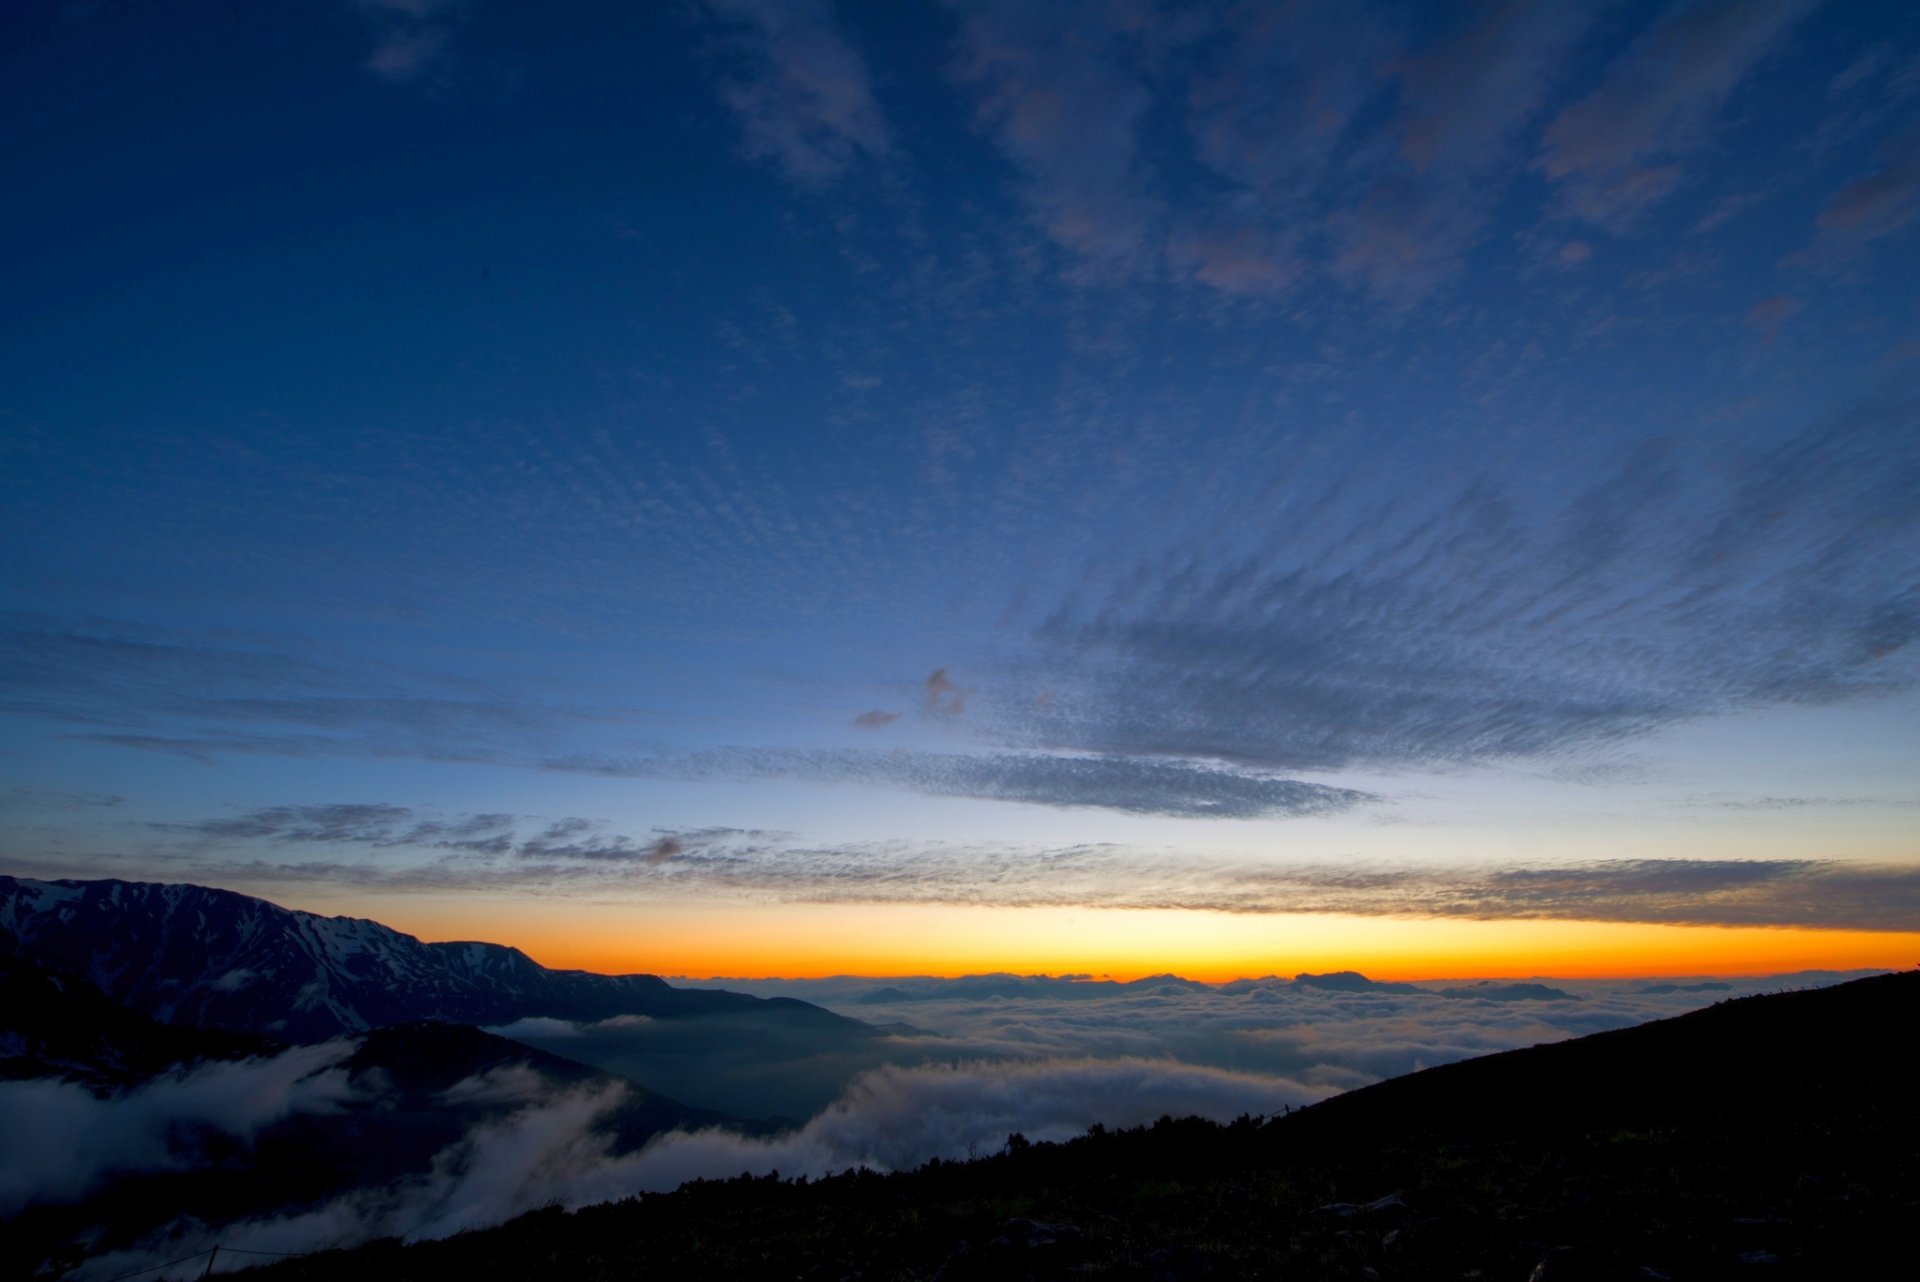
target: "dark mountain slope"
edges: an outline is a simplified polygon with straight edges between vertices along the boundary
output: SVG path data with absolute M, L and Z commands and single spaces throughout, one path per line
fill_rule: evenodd
M 792 999 L 765 1000 L 718 990 L 674 988 L 652 975 L 609 976 L 543 968 L 517 949 L 489 943 L 428 943 L 371 921 L 293 911 L 237 893 L 199 887 L 104 880 L 39 882 L 0 876 L 0 937 L 10 936 L 22 952 L 81 973 L 115 1000 L 162 1022 L 263 1034 L 289 1041 L 314 1041 L 385 1025 L 429 1020 L 494 1026 L 530 1016 L 595 1021 L 623 1014 L 675 1019 L 725 1013 L 758 1015 L 780 1026 L 854 1038 L 871 1034 L 866 1025 Z
M 6 937 L 0 934 L 0 1080 L 57 1076 L 98 1090 L 125 1087 L 178 1064 L 207 1059 L 225 1059 L 268 1052 L 278 1044 L 256 1036 L 163 1024 L 115 1003 L 84 976 L 61 965 L 25 955 Z
M 806 1183 L 764 1179 L 701 1184 L 570 1214 L 536 1213 L 494 1230 L 408 1247 L 383 1244 L 274 1265 L 265 1279 L 610 1278 L 1090 1278 L 1515 1279 L 1808 1279 L 1907 1275 L 1916 1256 L 1912 1225 L 1920 1221 L 1920 1096 L 1894 1040 L 1920 1018 L 1920 974 L 1904 973 L 1827 989 L 1741 999 L 1673 1020 L 1447 1066 L 1354 1092 L 1289 1116 L 1222 1126 L 1193 1119 L 1120 1133 L 1099 1131 L 1064 1145 L 1010 1144 L 996 1157 L 891 1176 L 852 1174 Z
M 1294 1142 L 1351 1142 L 1358 1136 L 1383 1137 L 1420 1132 L 1438 1135 L 1532 1135 L 1615 1125 L 1668 1125 L 1707 1117 L 1739 1120 L 1825 1107 L 1836 1097 L 1889 1098 L 1913 1094 L 1915 1066 L 1903 1049 L 1920 1023 L 1920 972 L 1902 972 L 1834 986 L 1725 1001 L 1681 1016 L 1595 1035 L 1447 1064 L 1333 1097 L 1290 1119 L 1289 1134 Z

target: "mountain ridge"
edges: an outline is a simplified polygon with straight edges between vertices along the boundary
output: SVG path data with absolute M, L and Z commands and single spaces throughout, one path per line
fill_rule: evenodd
M 73 879 L 42 881 L 0 875 L 0 930 L 18 949 L 66 966 L 130 1009 L 160 1021 L 307 1042 L 394 1024 L 434 1020 L 491 1027 L 534 1016 L 593 1022 L 624 1014 L 673 1019 L 752 1011 L 800 1024 L 864 1029 L 860 1022 L 793 998 L 764 999 L 717 989 L 676 988 L 653 974 L 609 975 L 545 968 L 512 946 L 474 941 L 428 942 L 368 919 L 322 916 L 230 891 L 187 884 Z

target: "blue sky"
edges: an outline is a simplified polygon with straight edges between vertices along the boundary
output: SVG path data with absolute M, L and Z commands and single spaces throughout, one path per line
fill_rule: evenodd
M 21 873 L 193 879 L 393 916 L 410 895 L 582 894 L 645 916 L 688 904 L 940 903 L 1571 916 L 1909 930 L 1920 907 L 1916 633 L 1920 633 L 1920 21 L 1906 5 L 1793 2 L 1570 5 L 840 5 L 751 1 L 546 9 L 479 0 L 13 6 L 2 20 L 0 448 L 5 448 L 0 853 Z M 1513 875 L 1580 868 L 1585 895 L 1514 895 Z

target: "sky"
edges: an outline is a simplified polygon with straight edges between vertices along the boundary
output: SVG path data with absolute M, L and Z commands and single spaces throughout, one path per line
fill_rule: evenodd
M 253 6 L 10 3 L 0 26 L 0 640 L 0 871 L 199 882 L 444 938 L 511 942 L 547 964 L 692 975 L 954 974 L 991 970 L 1230 977 L 1354 966 L 1380 976 L 1710 974 L 1914 964 L 1920 920 L 1920 13 L 1867 0 L 1565 4 L 832 4 L 790 0 L 528 6 L 493 0 L 301 0 Z

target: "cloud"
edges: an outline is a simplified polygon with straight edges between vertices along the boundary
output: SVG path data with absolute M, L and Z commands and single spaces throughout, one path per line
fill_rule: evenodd
M 1700 235 L 1712 230 L 1736 218 L 1765 200 L 1771 192 L 1763 190 L 1737 192 L 1718 198 L 1692 227 L 1689 234 Z
M 254 643 L 186 637 L 131 623 L 100 619 L 79 622 L 18 614 L 0 617 L 0 713 L 74 726 L 73 738 L 206 761 L 226 753 L 263 753 L 295 757 L 357 755 L 469 762 L 514 760 L 559 736 L 571 738 L 640 718 L 638 713 L 616 707 L 586 707 L 503 697 L 489 684 L 447 675 L 406 671 L 368 660 L 323 660 Z
M 189 822 L 158 822 L 149 826 L 164 833 L 180 833 L 219 843 L 270 843 L 281 845 L 344 844 L 382 848 L 403 846 L 481 854 L 503 854 L 513 848 L 514 814 L 484 813 L 444 817 L 424 815 L 412 808 L 385 803 L 327 803 L 256 808 L 231 817 L 218 817 Z
M 550 824 L 533 837 L 510 848 L 521 858 L 555 862 L 621 864 L 634 864 L 654 868 L 703 849 L 717 840 L 761 835 L 743 830 L 720 828 L 661 833 L 640 839 L 625 834 L 608 834 L 603 823 L 573 816 Z
M 1193 47 L 1178 49 L 1188 80 L 1168 94 L 1184 115 L 1194 163 L 1211 182 L 1191 182 L 1172 208 L 1167 264 L 1174 275 L 1238 297 L 1277 296 L 1308 275 L 1315 258 L 1312 228 L 1324 218 L 1330 193 L 1351 183 L 1346 165 L 1364 166 L 1368 158 L 1352 138 L 1355 120 L 1382 88 L 1378 68 L 1393 56 L 1397 38 L 1388 19 L 1351 5 L 1311 3 L 1286 7 L 1236 6 L 1219 11 L 1216 27 L 1185 34 Z
M 1799 301 L 1784 295 L 1777 295 L 1760 300 L 1746 314 L 1745 323 L 1758 334 L 1764 343 L 1772 343 L 1777 337 L 1781 324 L 1800 309 Z
M 1520 2 L 1489 7 L 1484 18 L 1440 45 L 1407 57 L 1396 68 L 1401 84 L 1403 112 L 1399 125 L 1401 155 L 1421 172 L 1438 168 L 1480 173 L 1503 162 L 1517 130 L 1538 112 L 1576 42 L 1589 28 L 1595 15 L 1584 6 Z
M 881 709 L 874 709 L 859 714 L 852 719 L 852 724 L 862 729 L 879 729 L 891 724 L 899 719 L 901 714 Z
M 579 1036 L 579 1029 L 574 1023 L 561 1019 L 545 1017 L 527 1017 L 506 1025 L 488 1028 L 483 1031 L 512 1040 L 541 1039 L 551 1040 Z
M 85 726 L 181 721 L 192 726 L 228 721 L 262 724 L 265 732 L 161 734 L 98 729 L 81 737 L 144 750 L 181 753 L 200 759 L 235 751 L 293 755 L 413 755 L 439 760 L 521 761 L 551 769 L 593 774 L 687 780 L 793 778 L 1037 804 L 1214 817 L 1326 813 L 1368 800 L 1359 793 L 1199 762 L 1133 761 L 1111 756 L 1043 753 L 868 753 L 838 750 L 726 748 L 637 758 L 541 751 L 542 745 L 622 720 L 620 713 L 512 701 L 352 693 L 347 673 L 268 652 L 186 645 L 28 624 L 0 633 L 0 671 L 0 709 Z M 201 836 L 299 841 L 326 823 L 357 823 L 370 846 L 395 840 L 378 815 L 327 814 L 311 809 L 207 821 Z M 450 849 L 502 848 L 501 821 L 481 831 L 422 830 L 415 842 Z M 969 694 L 941 667 L 924 683 L 927 708 L 944 716 L 963 712 Z M 599 854 L 610 861 L 636 857 L 634 849 L 609 844 Z M 321 733 L 288 735 L 289 727 L 317 727 Z
M 116 809 L 124 804 L 125 798 L 117 794 L 93 792 L 77 792 L 61 789 L 33 787 L 12 787 L 0 799 L 0 806 L 25 810 L 58 811 L 72 812 L 99 809 Z
M 1905 227 L 1920 211 L 1920 134 L 1908 134 L 1889 148 L 1885 166 L 1844 186 L 1827 202 L 1816 219 L 1822 237 L 1855 245 L 1872 241 Z
M 0 712 L 84 727 L 80 737 L 162 752 L 275 752 L 297 757 L 342 752 L 380 756 L 411 754 L 444 760 L 496 760 L 527 739 L 542 739 L 559 725 L 604 724 L 623 715 L 618 708 L 576 708 L 484 696 L 465 678 L 395 672 L 379 664 L 335 664 L 239 643 L 211 643 L 106 620 L 74 622 L 14 614 L 0 621 Z
M 1256 219 L 1227 216 L 1208 221 L 1192 221 L 1173 232 L 1168 245 L 1168 261 L 1174 272 L 1228 294 L 1259 296 L 1276 294 L 1291 284 L 1304 269 L 1304 259 L 1297 253 L 1293 237 Z
M 1318 1091 L 1343 1090 L 1460 1059 L 1637 1024 L 1697 1007 L 1710 998 L 1688 993 L 1645 994 L 1606 984 L 1585 984 L 1579 1002 L 1481 1002 L 1448 1000 L 1438 993 L 1369 988 L 1346 991 L 1301 984 L 1272 976 L 1223 984 L 1070 985 L 1029 976 L 1029 996 L 969 996 L 973 978 L 736 982 L 757 995 L 799 997 L 874 1021 L 928 1028 L 931 1051 L 1012 1060 L 1155 1060 L 1278 1077 Z M 928 1000 L 888 1002 L 885 989 L 909 987 Z M 1762 979 L 1737 982 L 1741 992 L 1776 986 Z
M 748 156 L 772 161 L 798 186 L 817 189 L 845 175 L 859 164 L 884 159 L 892 149 L 891 133 L 875 97 L 866 60 L 843 37 L 831 6 L 821 0 L 704 0 L 706 10 L 728 31 L 735 64 L 721 80 L 718 94 L 740 123 Z
M 1748 810 L 1780 810 L 1811 808 L 1868 806 L 1879 808 L 1902 808 L 1920 805 L 1920 800 L 1891 797 L 1841 797 L 1760 796 L 1734 799 L 1709 799 L 1700 803 L 1727 809 Z
M 895 903 L 1178 910 L 1247 913 L 1613 921 L 1668 924 L 1910 931 L 1920 916 L 1920 868 L 1842 860 L 1626 860 L 1572 863 L 1430 865 L 1262 859 L 1112 843 L 1070 845 L 919 839 L 813 844 L 789 833 L 715 827 L 635 836 L 610 831 L 599 821 L 569 818 L 496 851 L 460 852 L 433 863 L 236 862 L 218 859 L 166 866 L 168 875 L 225 884 L 317 883 L 453 891 L 509 886 L 598 895 L 622 892 L 721 894 L 788 902 Z M 1744 800 L 1687 799 L 1687 807 L 1780 809 L 1836 805 L 1912 806 L 1915 800 L 1768 797 Z M 366 834 L 344 826 L 331 839 L 344 845 L 366 845 Z M 151 855 L 129 873 L 152 876 Z M 397 822 L 388 832 L 400 839 L 408 826 Z
M 495 1121 L 481 1124 L 438 1154 L 424 1177 L 354 1192 L 329 1203 L 288 1214 L 213 1227 L 186 1220 L 136 1248 L 94 1258 L 81 1278 L 98 1280 L 219 1243 L 237 1251 L 304 1252 L 389 1237 L 419 1242 L 493 1224 L 544 1206 L 575 1208 L 644 1192 L 670 1190 L 693 1178 L 732 1178 L 742 1173 L 822 1176 L 858 1167 L 880 1170 L 912 1169 L 934 1158 L 958 1159 L 999 1150 L 1013 1131 L 1039 1141 L 1071 1138 L 1095 1124 L 1134 1126 L 1168 1114 L 1228 1120 L 1242 1114 L 1267 1114 L 1320 1099 L 1329 1092 L 1282 1079 L 1163 1062 L 1117 1061 L 887 1068 L 859 1078 L 830 1109 L 790 1134 L 765 1141 L 718 1129 L 668 1133 L 635 1152 L 615 1153 L 608 1121 L 627 1096 L 620 1086 L 551 1095 Z
M 352 0 L 353 5 L 368 16 L 375 26 L 376 43 L 363 64 L 366 70 L 381 78 L 396 83 L 413 82 L 439 67 L 445 58 L 453 30 L 465 18 L 466 0 Z
M 643 1189 L 668 1189 L 694 1178 L 719 1178 L 741 1172 L 824 1175 L 859 1166 L 884 1171 L 912 1169 L 936 1157 L 951 1160 L 997 1151 L 1012 1132 L 1034 1141 L 1060 1141 L 1082 1134 L 1092 1125 L 1135 1126 L 1168 1115 L 1228 1120 L 1244 1114 L 1264 1115 L 1313 1102 L 1330 1092 L 1283 1078 L 1219 1070 L 1162 1060 L 1111 1059 L 880 1068 L 855 1080 L 842 1098 L 791 1136 L 756 1142 L 720 1130 L 671 1134 L 653 1142 L 633 1160 L 634 1175 Z
M 1139 167 L 1137 130 L 1153 96 L 1138 74 L 1126 65 L 1122 47 L 1126 24 L 1117 8 L 1068 9 L 1010 0 L 970 5 L 961 25 L 954 76 L 977 92 L 976 119 L 1022 176 L 1024 200 L 1035 223 L 1052 242 L 1098 272 L 1129 273 L 1144 265 L 1152 228 L 1162 215 Z
M 964 711 L 967 691 L 960 687 L 949 677 L 947 668 L 942 667 L 933 671 L 924 681 L 924 699 L 926 711 L 930 713 L 955 715 Z
M 1561 112 L 1546 128 L 1536 164 L 1558 185 L 1570 213 L 1609 230 L 1622 228 L 1680 184 L 1683 172 L 1671 159 L 1697 147 L 1707 136 L 1714 113 L 1819 0 L 1682 0 L 1612 63 L 1599 87 Z
M 553 770 L 618 777 L 691 780 L 784 778 L 905 789 L 930 795 L 1199 818 L 1244 818 L 1330 814 L 1376 800 L 1364 792 L 1196 762 L 1050 753 L 938 753 L 919 751 L 874 752 L 824 749 L 725 748 L 642 757 L 556 758 L 543 764 Z
M 331 1042 L 292 1049 L 272 1058 L 222 1062 L 167 1073 L 129 1091 L 101 1099 L 75 1083 L 46 1079 L 0 1082 L 0 1127 L 10 1138 L 0 1157 L 0 1215 L 11 1215 L 27 1205 L 77 1201 L 113 1175 L 130 1172 L 189 1169 L 201 1161 L 200 1144 L 207 1131 L 247 1139 L 264 1126 L 295 1113 L 329 1113 L 350 1095 L 345 1072 L 334 1068 L 353 1051 L 350 1042 Z
M 1466 917 L 1535 917 L 1705 925 L 1789 926 L 1908 931 L 1920 917 L 1920 868 L 1817 860 L 1674 860 L 1618 860 L 1580 866 L 1490 870 L 1478 878 L 1433 884 L 1430 911 Z
M 1415 302 L 1460 269 L 1464 254 L 1476 243 L 1505 184 L 1489 179 L 1514 155 L 1521 129 L 1535 116 L 1593 15 L 1587 6 L 1513 2 L 1488 9 L 1484 17 L 1437 44 L 1392 63 L 1399 84 L 1401 111 L 1387 128 L 1398 139 L 1396 156 L 1383 162 L 1359 203 L 1334 211 L 1327 224 L 1334 244 L 1333 273 L 1369 287 L 1380 299 L 1397 303 Z
M 1414 303 L 1460 267 L 1460 256 L 1472 241 L 1483 219 L 1480 204 L 1464 187 L 1454 192 L 1414 177 L 1395 175 L 1379 179 L 1357 206 L 1336 212 L 1329 220 L 1329 229 L 1337 250 L 1330 266 L 1333 275 L 1369 286 L 1384 302 Z
M 1741 981 L 1708 994 L 1585 983 L 1581 1002 L 1451 1002 L 1431 993 L 1307 986 L 1272 977 L 1217 986 L 1177 982 L 1102 988 L 1100 996 L 1066 995 L 1062 979 L 1033 984 L 1031 998 L 968 998 L 969 980 L 841 979 L 740 984 L 764 995 L 844 1003 L 864 1017 L 910 1021 L 928 1031 L 884 1039 L 879 1048 L 901 1060 L 853 1074 L 830 1104 L 794 1130 L 766 1139 L 718 1129 L 670 1132 L 624 1152 L 615 1141 L 615 1115 L 632 1097 L 617 1083 L 554 1093 L 538 1075 L 510 1066 L 469 1077 L 442 1094 L 447 1102 L 488 1105 L 496 1111 L 440 1150 L 419 1174 L 308 1206 L 236 1223 L 175 1222 L 136 1245 L 89 1260 L 81 1277 L 102 1280 L 220 1244 L 243 1251 L 304 1252 L 391 1236 L 411 1241 L 443 1237 L 550 1205 L 572 1208 L 739 1173 L 821 1176 L 857 1167 L 888 1171 L 996 1152 L 1013 1132 L 1038 1142 L 1070 1139 L 1096 1124 L 1117 1128 L 1194 1114 L 1219 1120 L 1281 1112 L 1375 1080 L 1462 1058 L 1625 1026 L 1695 1008 L 1710 998 L 1771 987 L 1773 980 Z M 139 1093 L 102 1102 L 57 1082 L 0 1084 L 0 1104 L 60 1102 L 22 1120 L 53 1156 L 55 1172 L 68 1153 L 146 1151 L 147 1169 L 165 1169 L 166 1119 L 218 1117 L 240 1134 L 294 1111 L 325 1111 L 340 1086 L 336 1045 L 233 1068 L 223 1092 L 209 1076 L 189 1108 L 135 1103 Z M 599 1057 L 585 1030 L 553 1021 L 522 1021 L 507 1030 Z M 954 996 L 894 1006 L 860 999 L 902 982 Z M 2 1170 L 39 1180 L 41 1153 Z M 129 1129 L 108 1141 L 98 1119 L 116 1111 Z M 59 1188 L 89 1188 L 92 1172 Z
M 280 842 L 391 844 L 399 839 L 398 824 L 413 817 L 411 809 L 384 803 L 347 804 L 262 807 L 231 818 L 217 818 L 188 823 L 169 823 L 158 826 L 222 840 L 262 839 Z
M 199 847 L 270 844 L 278 846 L 346 845 L 370 848 L 449 852 L 455 861 L 423 866 L 412 862 L 387 865 L 285 864 L 285 880 L 330 880 L 341 877 L 365 884 L 443 888 L 479 877 L 490 861 L 506 857 L 571 864 L 635 864 L 656 868 L 717 840 L 768 835 L 721 827 L 637 836 L 609 833 L 602 821 L 573 816 L 542 822 L 529 836 L 520 835 L 525 818 L 508 813 L 483 813 L 442 817 L 387 803 L 339 803 L 262 807 L 234 816 L 147 825 L 162 834 L 189 834 Z M 259 867 L 250 865 L 250 875 L 259 875 Z M 230 873 L 240 866 L 227 864 Z
M 1910 396 L 1862 401 L 1768 447 L 1729 457 L 1686 457 L 1661 441 L 1646 441 L 1598 480 L 1549 502 L 1475 483 L 1420 504 L 1397 499 L 1377 516 L 1350 499 L 1351 525 L 1318 510 L 1284 506 L 1242 522 L 1237 558 L 1192 543 L 1089 570 L 1089 583 L 1034 624 L 1035 653 L 1015 675 L 1056 694 L 1049 705 L 1005 705 L 994 724 L 1007 739 L 1045 749 L 1234 762 L 1272 771 L 1556 758 L 1630 740 L 1684 719 L 1782 703 L 1823 704 L 1912 688 L 1920 678 L 1911 642 L 1920 637 L 1920 512 L 1905 497 L 1920 487 L 1920 406 Z

